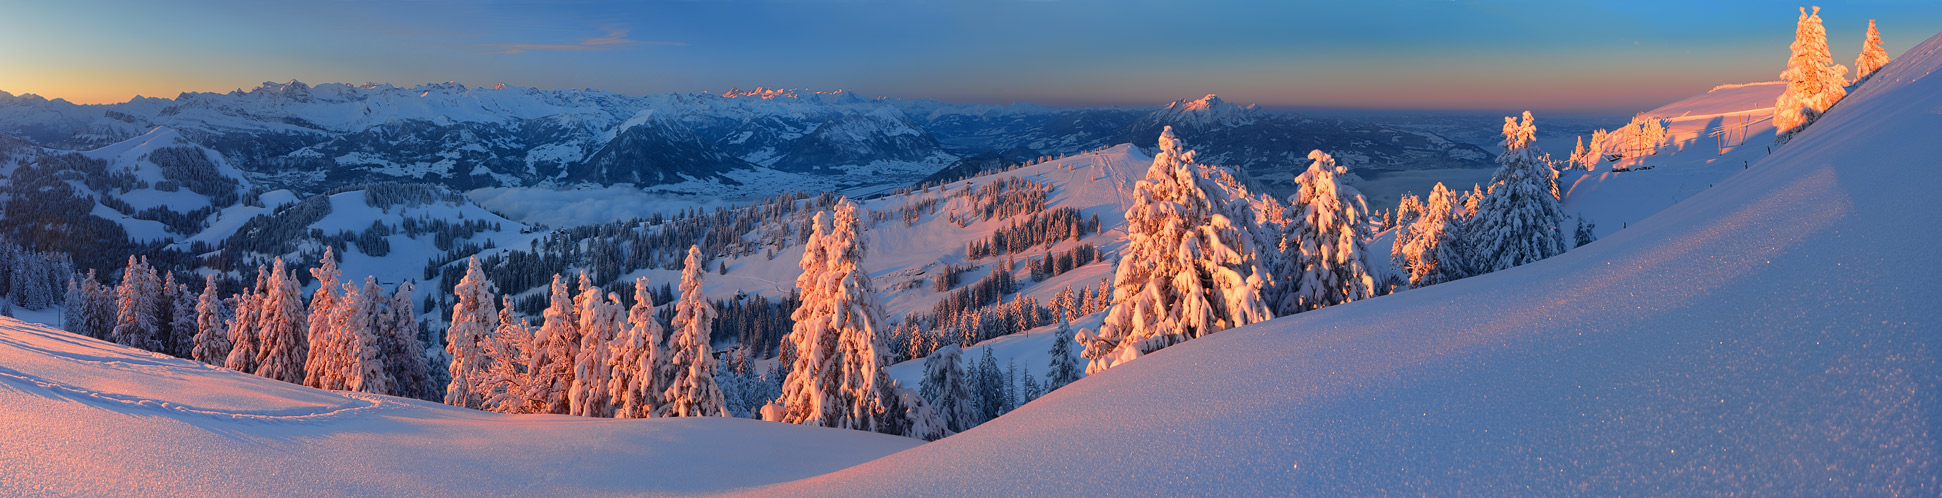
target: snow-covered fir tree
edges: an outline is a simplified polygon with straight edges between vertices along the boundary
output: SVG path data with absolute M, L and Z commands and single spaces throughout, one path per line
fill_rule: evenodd
M 1878 70 L 1891 60 L 1885 51 L 1883 44 L 1876 26 L 1876 20 L 1870 19 L 1863 46 L 1855 62 L 1855 85 L 1860 84 L 1870 77 Z
M 194 339 L 193 359 L 212 365 L 223 365 L 229 353 L 230 346 L 222 300 L 217 296 L 218 288 L 214 273 L 206 275 L 202 292 L 197 297 L 194 313 L 197 330 Z
M 345 323 L 350 314 L 340 312 L 336 307 L 345 298 L 339 294 L 341 272 L 337 266 L 332 248 L 326 246 L 318 266 L 309 271 L 320 285 L 310 299 L 306 340 L 309 346 L 305 362 L 306 368 L 305 385 L 326 390 L 350 390 L 351 378 L 354 371 L 352 346 L 356 341 L 355 332 L 346 329 Z
M 1408 274 L 1408 286 L 1415 288 L 1461 279 L 1471 274 L 1469 260 L 1464 250 L 1466 246 L 1462 224 L 1458 216 L 1457 194 L 1439 182 L 1433 187 L 1423 214 L 1412 227 L 1395 241 L 1402 255 L 1398 268 Z
M 724 354 L 726 360 L 717 370 L 717 384 L 723 391 L 726 409 L 731 417 L 758 418 L 763 407 L 771 402 L 780 395 L 780 375 L 776 372 L 764 372 L 753 365 L 754 359 L 748 349 L 739 345 Z
M 1667 131 L 1661 118 L 1643 113 L 1634 116 L 1628 124 L 1619 130 L 1621 136 L 1626 157 L 1641 157 L 1655 154 L 1665 145 L 1667 138 Z
M 339 316 L 330 320 L 331 326 L 338 329 L 331 334 L 332 340 L 343 341 L 332 348 L 344 357 L 331 360 L 331 367 L 341 370 L 335 377 L 341 377 L 346 390 L 382 394 L 395 394 L 395 385 L 386 364 L 385 356 L 390 348 L 388 334 L 382 331 L 389 326 L 385 307 L 390 298 L 376 282 L 375 278 L 367 276 L 363 287 L 349 287 L 333 304 L 332 313 Z
M 1846 95 L 1846 68 L 1833 62 L 1826 38 L 1826 34 L 1816 5 L 1811 14 L 1803 6 L 1797 23 L 1796 38 L 1792 45 L 1787 67 L 1779 76 L 1788 84 L 1775 104 L 1773 122 L 1778 132 L 1777 143 L 1785 143 L 1795 134 L 1810 125 L 1831 107 Z
M 671 326 L 675 335 L 670 341 L 667 367 L 671 373 L 667 386 L 663 393 L 662 415 L 675 417 L 726 416 L 723 394 L 714 381 L 715 372 L 710 342 L 712 328 L 716 315 L 716 310 L 703 293 L 703 279 L 705 275 L 698 246 L 691 246 L 684 267 L 680 286 L 681 296 L 675 304 L 676 312 Z
M 609 345 L 619 336 L 622 328 L 626 326 L 626 309 L 617 296 L 609 294 L 603 301 L 599 287 L 583 281 L 579 312 L 580 318 L 581 342 L 575 362 L 575 375 L 569 394 L 570 414 L 591 417 L 614 417 L 615 406 L 609 392 L 609 385 L 614 367 Z
M 1462 207 L 1459 218 L 1463 220 L 1466 224 L 1474 220 L 1485 194 L 1481 185 L 1473 184 L 1473 189 L 1462 196 Z
M 1394 222 L 1397 227 L 1401 228 L 1405 228 L 1412 224 L 1421 215 L 1422 207 L 1422 199 L 1413 194 L 1407 194 L 1402 196 L 1399 200 L 1398 206 L 1395 212 Z
M 963 432 L 979 423 L 976 403 L 971 394 L 962 363 L 962 351 L 955 343 L 942 347 L 926 358 L 924 364 L 925 374 L 919 384 L 921 394 L 949 433 Z
M 1569 158 L 1569 161 L 1572 167 L 1582 167 L 1590 163 L 1586 159 L 1587 151 L 1584 144 L 1584 138 L 1580 135 Z
M 4 294 L 5 299 L 0 301 L 9 305 L 34 310 L 44 309 L 59 303 L 62 299 L 62 284 L 75 276 L 72 261 L 64 254 L 38 251 L 18 246 L 6 241 L 0 241 L 0 294 Z
M 182 358 L 192 358 L 195 345 L 195 337 L 199 332 L 198 319 L 196 309 L 198 305 L 198 295 L 190 292 L 186 285 L 176 283 L 172 273 L 167 273 L 163 284 L 167 290 L 166 297 L 172 301 L 171 306 L 167 353 Z
M 1564 216 L 1555 193 L 1555 172 L 1534 144 L 1535 126 L 1530 112 L 1525 111 L 1521 121 L 1507 116 L 1503 130 L 1505 151 L 1497 159 L 1501 165 L 1493 177 L 1493 186 L 1478 204 L 1475 217 L 1466 228 L 1475 273 L 1486 273 L 1523 265 L 1563 253 L 1566 249 L 1562 227 Z
M 61 318 L 61 328 L 70 332 L 86 336 L 92 336 L 82 325 L 83 321 L 79 312 L 86 306 L 87 294 L 77 275 L 69 275 L 62 302 L 64 311 Z M 93 278 L 90 273 L 89 278 Z
M 532 374 L 544 353 L 540 347 L 534 330 L 526 321 L 515 316 L 509 297 L 503 297 L 497 312 L 498 323 L 492 336 L 482 344 L 483 355 L 487 362 L 486 369 L 481 374 L 478 390 L 485 398 L 483 409 L 503 413 L 541 413 L 545 407 L 544 390 L 538 378 Z
M 1410 231 L 1414 223 L 1421 217 L 1423 209 L 1422 200 L 1413 194 L 1406 194 L 1401 197 L 1397 210 L 1396 224 L 1390 248 L 1390 263 L 1392 268 L 1407 268 L 1403 252 L 1404 246 L 1403 242 L 1411 237 Z
M 863 239 L 864 219 L 855 203 L 844 198 L 835 207 L 831 233 L 824 241 L 830 260 L 825 275 L 835 297 L 831 326 L 841 330 L 838 348 L 844 399 L 848 404 L 849 417 L 856 422 L 847 428 L 882 431 L 881 424 L 866 424 L 862 422 L 900 414 L 883 406 L 895 396 L 894 386 L 889 385 L 877 333 L 888 328 L 887 319 L 872 282 L 862 264 L 867 249 Z
M 787 341 L 794 355 L 794 368 L 784 380 L 783 395 L 763 416 L 779 421 L 863 430 L 894 432 L 912 427 L 904 412 L 887 405 L 903 403 L 887 375 L 878 335 L 890 329 L 872 283 L 861 265 L 866 252 L 862 237 L 864 219 L 854 202 L 839 200 L 831 217 L 817 216 L 809 241 L 813 249 L 806 251 L 801 265 L 805 272 L 796 281 L 804 301 L 793 314 L 796 323 Z
M 408 280 L 399 284 L 383 307 L 377 334 L 384 347 L 384 366 L 392 385 L 391 394 L 400 396 L 433 401 L 441 400 L 443 395 L 433 384 L 431 367 L 425 354 L 425 343 L 420 337 L 416 309 L 412 298 L 414 285 Z
M 260 348 L 260 336 L 258 330 L 260 322 L 262 297 L 269 273 L 259 265 L 257 269 L 257 277 L 255 285 L 232 297 L 233 316 L 228 329 L 231 346 L 230 352 L 224 363 L 225 367 L 239 372 L 254 373 L 257 365 L 257 358 Z
M 1103 277 L 1095 288 L 1094 299 L 1092 305 L 1092 312 L 1099 312 L 1108 310 L 1113 304 L 1113 289 L 1111 281 L 1112 276 Z
M 1084 368 L 1073 348 L 1075 343 L 1074 334 L 1071 330 L 1069 321 L 1061 321 L 1054 333 L 1056 337 L 1049 351 L 1050 360 L 1046 372 L 1044 391 L 1048 393 L 1077 380 L 1083 376 Z
M 452 321 L 445 334 L 448 339 L 446 350 L 450 358 L 449 370 L 450 378 L 443 401 L 449 405 L 478 409 L 483 409 L 488 392 L 484 388 L 487 360 L 484 349 L 496 325 L 499 312 L 495 307 L 494 293 L 481 268 L 479 258 L 475 256 L 469 258 L 465 276 L 454 286 L 454 294 L 457 299 L 453 306 Z
M 117 313 L 117 297 L 114 289 L 104 285 L 98 279 L 94 270 L 90 269 L 85 275 L 79 276 L 78 280 L 70 279 L 64 301 L 63 329 L 97 339 L 112 340 L 112 332 L 116 324 Z
M 1252 226 L 1253 206 L 1219 183 L 1219 178 L 1232 178 L 1220 167 L 1197 164 L 1192 151 L 1184 149 L 1168 126 L 1159 137 L 1160 151 L 1143 179 L 1136 184 L 1133 204 L 1126 213 L 1128 240 L 1113 279 L 1113 303 L 1099 332 L 1083 338 L 1089 373 L 1100 371 L 1177 343 L 1273 317 L 1264 294 L 1273 283 L 1255 252 L 1262 244 Z
M 259 350 L 257 356 L 256 374 L 263 377 L 299 384 L 304 381 L 306 374 L 305 362 L 308 354 L 307 333 L 307 312 L 297 278 L 293 270 L 287 270 L 280 256 L 274 262 L 260 303 L 257 326 Z
M 1579 247 L 1590 243 L 1596 241 L 1595 230 L 1595 223 L 1580 215 L 1577 219 L 1573 248 Z
M 1037 378 L 1028 369 L 1023 373 L 1022 380 L 1022 385 L 1020 389 L 1021 395 L 1021 404 L 1027 404 L 1043 395 L 1045 391 Z
M 160 334 L 164 332 L 166 324 L 163 320 L 164 289 L 155 271 L 145 260 L 130 256 L 124 269 L 121 283 L 115 288 L 116 302 L 115 324 L 112 334 L 115 343 L 156 352 L 162 348 Z
M 1004 385 L 1002 391 L 1004 402 L 1004 413 L 1015 409 L 1023 404 L 1024 398 L 1021 387 L 1019 371 L 1015 359 L 1008 359 L 1004 371 Z
M 611 344 L 611 370 L 608 387 L 609 396 L 615 406 L 614 416 L 620 418 L 650 418 L 658 406 L 662 388 L 659 372 L 664 370 L 660 344 L 663 329 L 656 317 L 653 291 L 647 278 L 643 276 L 635 280 L 635 304 L 629 309 L 625 327 Z
M 1059 317 L 1069 320 L 1074 320 L 1081 316 L 1086 304 L 1083 301 L 1085 294 L 1068 284 L 1062 292 L 1063 296 L 1063 303 L 1055 303 L 1055 309 L 1061 310 Z
M 1359 194 L 1345 193 L 1335 179 L 1338 169 L 1332 156 L 1316 149 L 1307 156 L 1313 161 L 1307 171 L 1297 177 L 1298 192 L 1289 199 L 1289 222 L 1283 237 L 1283 259 L 1291 264 L 1276 272 L 1284 290 L 1274 304 L 1278 313 L 1289 314 L 1373 297 L 1375 286 L 1364 265 L 1366 234 L 1360 227 L 1367 218 Z
M 893 402 L 888 404 L 886 411 L 897 415 L 891 423 L 901 423 L 902 427 L 886 427 L 878 432 L 891 432 L 928 441 L 935 441 L 948 435 L 947 425 L 942 418 L 917 391 L 895 385 L 891 380 L 896 397 Z
M 975 418 L 980 424 L 994 419 L 1007 412 L 1011 408 L 1006 389 L 1008 382 L 1004 371 L 999 367 L 991 348 L 987 347 L 982 350 L 979 360 L 967 372 L 968 385 L 973 395 L 977 412 Z
M 796 281 L 796 290 L 802 301 L 792 313 L 793 326 L 783 343 L 783 357 L 791 359 L 792 364 L 783 384 L 782 396 L 763 410 L 763 420 L 800 424 L 828 426 L 835 417 L 833 412 L 840 404 L 837 398 L 838 388 L 835 376 L 839 359 L 836 354 L 840 331 L 830 326 L 828 319 L 830 303 L 834 298 L 824 284 L 827 262 L 825 239 L 830 230 L 828 212 L 818 212 L 813 218 L 799 266 L 802 270 Z
M 1575 150 L 1571 160 L 1572 165 L 1585 171 L 1593 171 L 1598 163 L 1604 160 L 1605 150 L 1604 142 L 1608 139 L 1608 132 L 1603 129 L 1596 129 L 1588 142 L 1584 141 L 1580 136 L 1582 150 Z M 1457 199 L 1454 204 L 1461 205 L 1461 195 L 1452 198 Z
M 578 313 L 565 280 L 556 274 L 550 286 L 549 304 L 542 314 L 542 323 L 536 334 L 535 343 L 538 348 L 529 371 L 533 378 L 533 394 L 540 405 L 540 413 L 567 414 L 571 407 L 568 397 L 573 381 L 580 337 Z
M 90 271 L 84 285 L 86 292 L 85 308 L 81 314 L 84 321 L 84 328 L 89 331 L 91 337 L 113 341 L 113 331 L 117 324 L 118 308 L 118 297 L 115 288 L 95 279 L 93 270 Z

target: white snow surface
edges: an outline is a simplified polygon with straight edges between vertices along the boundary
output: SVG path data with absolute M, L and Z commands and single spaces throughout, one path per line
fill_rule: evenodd
M 733 494 L 796 496 L 1277 495 L 1935 495 L 1942 492 L 1937 426 L 1942 417 L 1942 371 L 1935 344 L 1942 322 L 1941 274 L 1926 256 L 1942 238 L 1942 225 L 1921 221 L 1926 189 L 1942 182 L 1932 163 L 1942 146 L 1927 136 L 1942 128 L 1942 52 L 1940 35 L 1891 63 L 1792 143 L 1767 154 L 1771 130 L 1722 155 L 1703 136 L 1711 115 L 1758 114 L 1764 85 L 1729 86 L 1660 109 L 1676 147 L 1644 160 L 1653 170 L 1566 175 L 1566 209 L 1593 217 L 1604 239 L 1554 258 L 1500 272 L 1237 328 L 1173 347 L 1079 381 L 966 433 L 921 446 L 904 439 L 737 420 L 621 421 L 485 414 L 390 398 L 312 390 L 150 355 L 0 318 L 0 466 L 0 494 Z M 1123 146 L 988 177 L 1033 176 L 1060 184 L 1052 203 L 1099 214 L 1108 233 L 1088 238 L 1110 253 L 1122 242 L 1125 190 L 1151 160 Z M 963 243 L 1005 223 L 997 219 L 959 230 L 939 213 L 908 227 L 893 219 L 870 229 L 868 266 L 880 289 L 962 257 Z M 729 276 L 710 276 L 711 297 L 740 288 L 771 294 L 793 280 L 798 252 L 731 260 Z M 1041 329 L 980 344 L 1039 373 L 1050 335 Z M 1096 283 L 1111 267 L 1095 263 L 1026 290 L 1043 301 L 1064 285 Z M 922 286 L 884 296 L 893 315 L 928 308 L 939 294 Z M 867 201 L 872 210 L 894 209 L 910 196 Z M 890 369 L 900 380 L 914 381 L 908 362 Z
M 0 318 L 0 457 L 0 496 L 596 496 L 712 493 L 818 475 L 914 446 L 922 441 L 863 432 L 724 418 L 622 420 L 546 415 L 501 415 L 385 396 L 316 390 L 119 346 L 8 318 Z
M 1563 172 L 1557 180 L 1566 213 L 1582 216 L 1597 224 L 1596 235 L 1605 236 L 1643 219 L 1747 169 L 1770 154 L 1775 135 L 1771 122 L 1773 103 L 1785 85 L 1778 81 L 1720 86 L 1704 94 L 1693 96 L 1643 113 L 1666 121 L 1667 145 L 1656 154 L 1620 160 L 1618 164 L 1632 171 L 1614 171 L 1612 164 L 1600 162 L 1594 171 L 1574 170 Z M 1555 157 L 1568 156 L 1569 149 L 1549 151 Z M 1447 185 L 1454 190 L 1468 189 L 1470 185 Z M 1567 230 L 1576 228 L 1567 221 Z
M 971 431 L 833 474 L 768 487 L 751 494 L 774 496 L 1031 496 L 1061 493 L 1156 496 L 1350 495 L 1575 496 L 1740 494 L 1829 496 L 1934 495 L 1942 491 L 1937 429 L 1942 416 L 1942 377 L 1935 342 L 1942 323 L 1941 273 L 1929 261 L 1942 226 L 1921 221 L 1925 195 L 1942 174 L 1927 166 L 1942 148 L 1927 136 L 1942 127 L 1941 35 L 1898 59 L 1786 147 L 1733 176 L 1607 238 L 1555 258 L 1483 276 L 1238 328 L 1173 347 L 1075 383 Z

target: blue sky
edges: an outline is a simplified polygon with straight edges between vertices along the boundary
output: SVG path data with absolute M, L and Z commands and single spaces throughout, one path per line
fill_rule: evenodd
M 1202 0 L 724 1 L 561 2 L 509 1 L 106 2 L 74 0 L 10 6 L 0 20 L 0 90 L 93 102 L 253 87 L 263 81 L 507 84 L 551 88 L 594 88 L 630 94 L 709 91 L 758 86 L 853 90 L 869 95 L 993 103 L 1021 101 L 1060 105 L 1152 104 L 1209 93 L 1270 107 L 1474 109 L 1640 110 L 1725 83 L 1776 79 L 1793 34 L 1796 4 L 1779 2 L 1677 1 L 1502 1 L 1380 0 L 1340 2 Z M 1881 0 L 1825 3 L 1823 9 L 1836 62 L 1852 63 L 1868 19 L 1877 18 L 1892 56 L 1942 30 L 1942 1 Z

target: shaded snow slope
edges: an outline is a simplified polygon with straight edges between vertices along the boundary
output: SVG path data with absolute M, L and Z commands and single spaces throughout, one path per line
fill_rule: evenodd
M 1572 496 L 1741 494 L 1826 496 L 1934 495 L 1942 491 L 1938 422 L 1942 420 L 1942 373 L 1935 344 L 1942 326 L 1942 275 L 1929 256 L 1942 233 L 1924 199 L 1942 177 L 1931 165 L 1942 149 L 1929 135 L 1942 128 L 1941 35 L 1906 53 L 1794 141 L 1749 169 L 1605 239 L 1550 260 L 1483 276 L 1235 329 L 1171 348 L 1085 379 L 969 432 L 829 475 L 770 487 L 753 494 L 782 496 L 983 495 L 1357 495 Z
M 0 317 L 0 469 L 0 495 L 13 496 L 345 496 L 565 496 L 695 494 L 777 482 L 825 473 L 916 445 L 921 441 L 869 433 L 733 419 L 617 420 L 535 415 L 506 416 L 384 396 L 315 390 L 113 345 L 41 326 Z

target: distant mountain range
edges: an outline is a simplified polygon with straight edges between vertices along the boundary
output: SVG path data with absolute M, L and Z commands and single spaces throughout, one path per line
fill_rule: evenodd
M 660 94 L 635 97 L 595 90 L 546 90 L 518 87 L 470 88 L 453 82 L 414 86 L 325 84 L 313 86 L 295 81 L 224 93 L 184 93 L 173 99 L 138 97 L 122 104 L 84 105 L 0 92 L 0 131 L 55 149 L 87 150 L 133 138 L 162 126 L 179 132 L 183 138 L 216 151 L 266 187 L 319 191 L 345 184 L 381 180 L 423 181 L 459 188 L 630 184 L 643 187 L 701 181 L 735 185 L 738 171 L 761 169 L 833 179 L 850 186 L 907 184 L 944 172 L 983 169 L 975 162 L 1071 153 L 1123 142 L 1151 147 L 1161 128 L 1168 125 L 1203 152 L 1203 161 L 1239 166 L 1273 191 L 1286 190 L 1309 149 L 1326 149 L 1351 167 L 1384 170 L 1491 166 L 1486 151 L 1427 132 L 1341 119 L 1318 120 L 1228 103 L 1213 95 L 1156 107 L 1065 108 L 1023 104 L 995 106 L 862 97 L 853 93 L 761 89 L 710 94 Z

